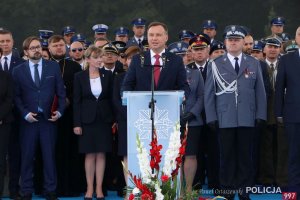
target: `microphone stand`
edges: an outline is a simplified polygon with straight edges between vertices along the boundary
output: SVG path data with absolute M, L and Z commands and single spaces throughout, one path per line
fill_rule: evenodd
M 151 143 L 153 142 L 154 138 L 154 128 L 155 130 L 154 122 L 154 118 L 155 106 L 156 100 L 154 98 L 155 83 L 154 80 L 154 69 L 155 65 L 151 65 L 151 99 L 149 103 L 150 113 L 151 111 L 150 115 L 151 125 Z M 152 157 L 151 155 L 151 162 L 154 158 L 153 155 Z M 152 170 L 152 174 L 154 174 L 154 167 Z
M 151 143 L 153 142 L 154 138 L 154 128 L 155 130 L 154 122 L 154 118 L 155 106 L 156 100 L 154 98 L 154 91 L 155 87 L 154 78 L 154 69 L 155 65 L 151 65 L 151 99 L 148 106 L 150 108 L 150 112 L 151 128 Z M 140 54 L 141 67 L 144 67 L 145 58 L 143 53 Z M 153 161 L 154 157 L 152 155 L 151 157 L 151 161 Z M 152 169 L 152 174 L 154 174 L 154 169 Z
M 163 53 L 161 57 L 162 59 L 163 65 L 161 66 L 151 65 L 151 99 L 149 103 L 150 112 L 151 128 L 151 144 L 155 138 L 154 137 L 154 129 L 155 131 L 154 120 L 155 106 L 156 100 L 154 98 L 155 83 L 154 78 L 154 68 L 157 67 L 164 67 L 166 61 L 166 57 L 164 53 Z M 154 158 L 153 155 L 152 157 L 151 155 L 151 162 Z M 154 169 L 152 169 L 152 174 L 154 173 Z M 144 61 L 145 60 L 142 60 L 142 65 Z M 156 69 L 159 70 L 161 69 Z

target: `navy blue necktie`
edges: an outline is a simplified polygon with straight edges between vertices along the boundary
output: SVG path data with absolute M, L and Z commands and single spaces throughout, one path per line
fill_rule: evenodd
M 7 72 L 9 71 L 8 66 L 7 59 L 9 58 L 5 57 L 4 56 L 5 61 L 4 62 L 4 71 Z
M 234 58 L 235 60 L 235 70 L 238 75 L 239 72 L 239 68 L 238 59 L 240 58 L 236 57 Z
M 138 39 L 138 45 L 141 49 L 142 47 L 141 39 Z
M 35 67 L 34 72 L 34 81 L 36 86 L 39 87 L 40 87 L 40 80 L 38 68 L 38 64 L 34 64 L 34 69 Z

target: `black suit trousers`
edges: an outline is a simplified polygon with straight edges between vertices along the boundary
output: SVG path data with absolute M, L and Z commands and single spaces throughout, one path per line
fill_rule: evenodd
M 297 199 L 299 200 L 300 198 L 300 123 L 285 123 L 285 129 L 288 136 L 288 144 L 289 148 L 288 153 L 289 154 L 288 159 L 288 183 L 289 191 L 293 192 L 297 192 Z
M 11 126 L 11 124 L 9 123 L 5 124 L 0 125 L 0 198 L 1 198 L 4 186 L 4 179 L 6 164 L 6 157 L 8 148 L 9 134 Z

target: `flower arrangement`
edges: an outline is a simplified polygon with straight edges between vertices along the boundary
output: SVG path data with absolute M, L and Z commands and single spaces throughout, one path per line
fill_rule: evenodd
M 182 159 L 185 153 L 186 142 L 186 138 L 187 130 L 181 140 L 180 138 L 180 125 L 176 124 L 173 132 L 170 137 L 168 149 L 166 151 L 165 155 L 164 164 L 162 168 L 160 166 L 162 158 L 161 151 L 164 147 L 162 145 L 158 144 L 156 131 L 154 129 L 153 138 L 150 144 L 151 148 L 149 154 L 140 139 L 138 134 L 136 138 L 138 155 L 137 153 L 141 174 L 137 176 L 128 171 L 130 179 L 134 183 L 134 188 L 127 188 L 127 194 L 129 194 L 129 200 L 172 200 L 179 199 L 178 195 L 180 190 L 180 182 L 178 182 L 178 173 L 180 168 L 182 164 Z M 186 198 L 181 195 L 180 199 L 193 199 L 198 196 L 198 192 L 195 192 L 190 198 Z M 150 155 L 151 159 L 149 162 L 149 156 Z

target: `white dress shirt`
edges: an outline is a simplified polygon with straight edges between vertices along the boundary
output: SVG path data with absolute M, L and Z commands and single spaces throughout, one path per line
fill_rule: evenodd
M 1 60 L 1 65 L 4 72 L 4 67 L 5 57 L 7 57 L 7 59 L 8 71 L 10 69 L 10 65 L 11 61 L 12 53 L 11 53 L 7 55 L 6 56 L 2 55 Z
M 241 66 L 242 54 L 241 52 L 238 56 L 232 56 L 229 52 L 227 55 L 229 60 L 230 60 L 231 63 L 234 69 L 235 69 L 235 62 L 236 62 L 235 58 L 238 57 L 238 61 L 239 67 Z

